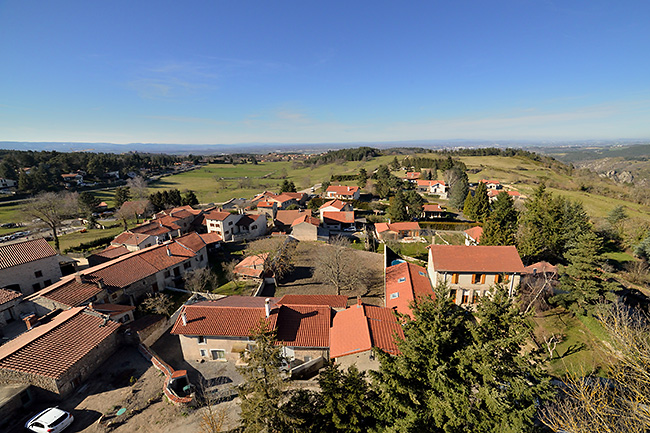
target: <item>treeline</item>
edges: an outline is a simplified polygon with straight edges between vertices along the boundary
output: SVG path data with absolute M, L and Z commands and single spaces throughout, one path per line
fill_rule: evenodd
M 14 180 L 18 182 L 18 191 L 25 192 L 54 191 L 63 188 L 61 174 L 72 173 L 81 170 L 85 172 L 87 177 L 99 181 L 103 179 L 111 172 L 119 172 L 120 177 L 125 178 L 130 171 L 139 174 L 141 170 L 147 169 L 153 171 L 163 170 L 185 159 L 181 157 L 162 154 L 149 154 L 133 153 L 119 154 L 80 152 L 34 151 L 0 150 L 0 177 Z
M 348 149 L 343 149 L 334 151 L 330 151 L 322 155 L 312 157 L 306 160 L 304 164 L 313 165 L 319 165 L 342 161 L 359 161 L 371 159 L 383 155 L 379 149 L 368 147 L 358 147 L 360 148 Z
M 424 157 L 418 157 L 408 156 L 402 160 L 401 165 L 402 167 L 411 168 L 411 167 L 415 170 L 419 170 L 423 168 L 426 168 L 444 171 L 456 167 L 464 171 L 468 170 L 466 166 L 462 161 L 453 159 L 450 157 L 437 159 Z

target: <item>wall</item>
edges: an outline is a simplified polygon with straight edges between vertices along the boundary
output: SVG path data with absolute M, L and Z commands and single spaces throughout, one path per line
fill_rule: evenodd
M 451 290 L 456 290 L 456 294 L 454 300 L 457 305 L 474 304 L 475 298 L 475 294 L 479 296 L 485 296 L 487 292 L 493 291 L 493 286 L 498 283 L 495 281 L 496 277 L 502 277 L 504 274 L 486 273 L 482 274 L 485 278 L 483 283 L 479 281 L 472 283 L 473 274 L 467 273 L 458 273 L 458 279 L 457 283 L 453 283 L 453 273 L 444 273 L 432 272 L 428 270 L 433 287 L 437 286 L 438 282 L 445 281 Z M 512 294 L 520 282 L 520 274 L 508 274 L 509 280 L 503 283 L 505 288 Z M 465 290 L 467 293 L 467 302 L 463 302 L 463 297 Z
M 329 360 L 329 348 L 315 348 L 293 347 L 289 347 L 286 349 L 293 350 L 293 359 L 297 360 L 301 362 L 306 362 L 317 358 L 321 356 L 326 360 Z M 307 357 L 310 359 L 305 359 Z
M 371 349 L 363 352 L 342 356 L 335 359 L 335 364 L 339 366 L 344 370 L 355 364 L 360 371 L 374 370 L 378 371 L 380 363 L 374 356 Z
M 179 335 L 184 359 L 189 360 L 211 360 L 210 349 L 218 349 L 225 350 L 226 361 L 237 362 L 240 358 L 240 352 L 233 352 L 233 347 L 238 349 L 245 345 L 252 344 L 248 337 L 217 337 L 205 336 L 206 344 L 199 344 L 197 336 L 191 336 Z M 200 349 L 206 349 L 206 356 L 202 357 L 200 354 Z M 216 362 L 224 362 L 222 361 L 213 361 Z
M 39 290 L 46 287 L 45 282 L 47 279 L 52 284 L 59 280 L 62 276 L 61 270 L 59 264 L 59 256 L 52 256 L 5 269 L 0 270 L 0 287 L 7 287 L 16 284 L 20 285 L 20 291 L 25 295 L 33 294 L 36 290 L 33 288 L 33 284 L 39 283 Z M 43 276 L 39 277 L 35 276 L 35 271 L 41 271 Z
M 308 223 L 301 223 L 295 226 L 294 226 L 292 230 L 291 235 L 295 238 L 302 241 L 316 241 L 317 237 L 318 227 L 312 224 Z

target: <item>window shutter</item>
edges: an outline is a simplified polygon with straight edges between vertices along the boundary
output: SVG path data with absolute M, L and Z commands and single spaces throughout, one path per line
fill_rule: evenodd
M 485 281 L 486 275 L 484 274 L 482 274 L 481 277 L 480 281 L 482 285 L 483 284 L 485 283 Z
M 455 273 L 456 274 L 452 274 L 452 284 L 458 284 L 459 276 L 459 274 Z

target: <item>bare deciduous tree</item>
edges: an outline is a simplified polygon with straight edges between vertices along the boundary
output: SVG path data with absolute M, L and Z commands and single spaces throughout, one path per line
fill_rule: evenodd
M 267 253 L 264 263 L 264 269 L 273 273 L 277 283 L 285 276 L 292 272 L 294 268 L 293 257 L 296 245 L 296 241 L 288 237 L 286 238 L 267 238 L 254 241 L 249 244 L 246 250 L 246 256 L 257 255 Z
M 148 295 L 146 299 L 142 303 L 143 308 L 151 312 L 164 315 L 169 317 L 173 304 L 169 296 L 161 293 L 152 295 Z
M 354 251 L 349 246 L 349 241 L 343 237 L 336 237 L 330 241 L 330 245 L 322 250 L 318 256 L 315 266 L 314 276 L 323 282 L 331 285 L 335 288 L 337 295 L 340 295 L 342 290 L 347 290 L 362 286 L 366 288 L 367 274 L 367 269 L 355 258 Z
M 30 200 L 24 208 L 24 212 L 34 218 L 37 218 L 44 222 L 52 231 L 56 251 L 60 253 L 60 246 L 59 242 L 58 231 L 61 227 L 64 219 L 75 215 L 78 210 L 78 193 L 62 192 L 57 193 L 51 192 L 44 192 L 39 194 L 34 198 Z
M 133 199 L 138 200 L 146 200 L 148 197 L 148 189 L 146 180 L 140 176 L 127 180 L 127 185 L 130 189 L 130 192 Z
M 215 275 L 209 267 L 193 270 L 185 273 L 184 277 L 185 281 L 185 289 L 196 292 L 209 292 L 218 287 L 218 283 L 216 273 Z
M 544 423 L 555 431 L 566 431 L 574 433 L 601 432 L 621 433 L 625 432 L 638 433 L 650 431 L 650 325 L 647 318 L 621 305 L 615 305 L 612 309 L 600 315 L 599 319 L 611 337 L 611 346 L 608 351 L 615 361 L 609 369 L 607 379 L 592 376 L 581 377 L 576 374 L 569 374 L 565 379 L 560 398 L 544 407 L 540 417 Z

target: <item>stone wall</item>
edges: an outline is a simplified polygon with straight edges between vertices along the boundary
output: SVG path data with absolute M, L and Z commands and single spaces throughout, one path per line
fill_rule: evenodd
M 39 290 L 58 281 L 62 276 L 61 270 L 59 264 L 59 256 L 53 256 L 37 260 L 20 265 L 0 270 L 0 287 L 7 287 L 15 285 L 19 285 L 20 292 L 28 296 L 37 290 L 33 287 L 34 283 L 39 285 Z M 40 277 L 35 276 L 38 271 L 42 274 Z M 45 283 L 49 280 L 49 284 Z
M 345 370 L 355 364 L 360 371 L 374 370 L 379 371 L 379 361 L 374 356 L 371 349 L 366 351 L 343 356 L 341 356 L 335 359 L 335 364 L 341 367 L 342 370 Z

